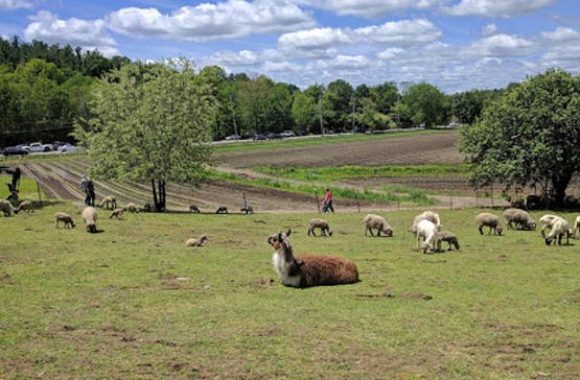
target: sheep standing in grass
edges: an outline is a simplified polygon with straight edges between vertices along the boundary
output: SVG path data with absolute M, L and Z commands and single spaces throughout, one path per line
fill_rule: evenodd
M 247 206 L 243 208 L 239 211 L 241 212 L 247 214 L 245 215 L 250 214 L 254 214 L 254 210 L 252 206 Z
M 192 213 L 201 213 L 200 209 L 195 205 L 190 205 L 189 210 Z
M 288 237 L 291 233 L 290 229 L 286 234 L 282 232 L 275 234 L 268 239 L 268 243 L 276 250 L 273 256 L 272 260 L 274 268 L 280 277 L 282 284 L 290 287 L 303 288 L 315 286 L 347 284 L 359 282 L 359 275 L 356 265 L 351 261 L 345 258 L 334 256 L 323 256 L 307 255 L 295 257 Z
M 0 199 L 0 210 L 4 215 L 6 217 L 12 216 L 12 214 L 16 214 L 18 213 L 18 209 L 16 208 L 7 200 Z
M 556 215 L 550 214 L 544 214 L 539 220 L 541 227 L 541 231 L 542 238 L 545 238 L 545 233 L 547 230 L 551 230 L 555 221 L 560 218 Z
M 111 214 L 109 218 L 112 219 L 114 218 L 118 219 L 122 219 L 125 209 L 121 208 L 116 208 Z
M 418 223 L 416 231 L 417 245 L 418 250 L 422 249 L 424 254 L 429 250 L 433 251 L 435 250 L 436 238 L 438 232 L 437 227 L 434 223 L 429 220 L 423 219 Z
M 365 236 L 368 236 L 367 233 L 370 232 L 371 236 L 375 236 L 373 233 L 373 228 L 378 230 L 377 236 L 381 236 L 381 232 L 385 234 L 388 238 L 393 236 L 393 229 L 382 216 L 372 214 L 368 214 L 362 221 L 362 223 L 365 227 Z
M 125 206 L 125 210 L 131 213 L 139 213 L 139 210 L 137 206 L 133 203 L 128 203 L 126 207 Z
M 546 246 L 550 244 L 557 239 L 558 245 L 561 245 L 562 238 L 565 236 L 566 238 L 566 244 L 570 244 L 569 243 L 570 230 L 568 222 L 564 219 L 558 216 L 558 219 L 554 220 L 550 233 L 545 239 Z
M 440 230 L 442 226 L 441 223 L 440 219 L 439 214 L 435 213 L 431 211 L 426 211 L 421 214 L 417 215 L 414 219 L 413 223 L 410 229 L 410 231 L 414 234 L 416 234 L 417 230 L 417 226 L 420 221 L 423 220 L 428 220 L 435 224 L 438 230 Z
M 66 229 L 71 228 L 75 228 L 75 225 L 71 215 L 61 212 L 54 214 L 55 220 L 55 227 L 58 228 L 60 222 L 64 223 L 65 230 Z
M 441 246 L 442 242 L 444 242 L 448 243 L 448 251 L 451 251 L 453 246 L 454 246 L 456 250 L 460 250 L 460 246 L 457 238 L 456 235 L 448 231 L 442 231 L 437 233 L 435 238 L 436 238 L 437 243 L 436 243 L 438 252 L 439 251 L 441 251 Z
M 573 231 L 573 237 L 577 240 L 580 234 L 580 216 L 578 216 L 575 220 Z
M 205 242 L 209 241 L 207 235 L 201 235 L 199 238 L 195 239 L 189 239 L 185 242 L 186 246 L 191 247 L 200 247 L 204 246 Z
M 532 217 L 525 211 L 520 209 L 514 208 L 509 208 L 504 211 L 504 217 L 505 217 L 508 229 L 514 229 L 514 224 L 516 229 L 525 230 L 536 230 L 536 223 Z
M 30 201 L 25 201 L 21 202 L 17 209 L 18 214 L 19 213 L 23 211 L 25 211 L 28 213 L 34 212 L 33 211 L 33 203 Z
M 216 214 L 228 214 L 228 210 L 227 207 L 223 206 L 219 207 L 218 208 L 216 211 Z
M 91 233 L 96 233 L 97 231 L 96 225 L 97 217 L 97 210 L 93 207 L 87 207 L 82 211 L 81 216 L 86 226 L 88 232 Z
M 332 232 L 327 221 L 319 218 L 311 219 L 309 223 L 308 236 L 317 236 L 315 233 L 315 229 L 320 229 L 321 231 L 321 236 L 332 236 Z
M 481 213 L 476 216 L 475 220 L 479 231 L 482 236 L 484 234 L 483 227 L 489 227 L 489 235 L 493 229 L 496 235 L 501 235 L 503 230 L 499 219 L 496 215 L 489 213 Z
M 100 207 L 103 208 L 113 210 L 117 208 L 117 202 L 115 197 L 113 196 L 105 196 L 100 204 Z

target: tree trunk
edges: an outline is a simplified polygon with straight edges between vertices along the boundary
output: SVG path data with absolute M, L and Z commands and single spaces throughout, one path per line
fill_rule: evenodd
M 552 180 L 552 185 L 554 192 L 554 200 L 557 207 L 561 207 L 564 206 L 564 202 L 566 194 L 566 190 L 571 180 L 574 171 L 565 171 L 556 176 Z
M 157 209 L 158 212 L 164 212 L 166 209 L 166 197 L 165 180 L 159 180 L 159 192 L 158 190 L 159 196 L 159 203 Z
M 158 204 L 158 200 L 156 188 L 156 184 L 154 179 L 152 179 L 151 182 L 152 191 L 153 199 L 153 210 L 156 211 L 157 211 Z

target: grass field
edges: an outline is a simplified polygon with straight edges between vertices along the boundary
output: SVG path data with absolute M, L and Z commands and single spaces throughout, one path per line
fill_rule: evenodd
M 27 178 L 22 178 L 19 187 L 19 199 L 29 199 L 38 200 L 38 190 L 35 181 Z M 6 199 L 10 195 L 8 189 L 7 184 L 11 183 L 12 179 L 12 176 L 6 175 L 0 175 L 0 199 Z
M 546 247 L 537 232 L 507 232 L 505 237 L 478 236 L 472 219 L 479 210 L 441 211 L 444 227 L 457 233 L 463 246 L 460 252 L 424 255 L 413 250 L 414 240 L 407 230 L 416 212 L 393 212 L 385 215 L 395 229 L 395 238 L 365 238 L 360 221 L 363 215 L 354 213 L 327 215 L 335 234 L 332 238 L 307 238 L 305 225 L 314 214 L 259 214 L 251 216 L 127 215 L 125 221 L 110 221 L 102 211 L 98 227 L 104 232 L 90 236 L 80 225 L 74 230 L 54 229 L 52 215 L 57 211 L 68 211 L 79 221 L 78 209 L 68 203 L 9 218 L 0 217 L 0 378 L 5 379 L 104 379 L 457 379 L 576 379 L 580 370 L 580 294 L 578 241 L 563 247 Z M 343 255 L 357 262 L 362 282 L 353 285 L 299 290 L 280 286 L 270 264 L 272 252 L 265 239 L 271 234 L 287 227 L 295 229 L 291 239 L 296 252 Z M 184 239 L 207 233 L 211 243 L 202 249 L 186 249 Z

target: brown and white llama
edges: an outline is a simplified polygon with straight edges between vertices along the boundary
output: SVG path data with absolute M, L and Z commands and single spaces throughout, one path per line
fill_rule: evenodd
M 292 248 L 288 237 L 291 233 L 291 229 L 286 233 L 281 232 L 268 238 L 268 242 L 276 251 L 273 256 L 272 260 L 274 268 L 280 277 L 282 284 L 291 287 L 303 288 L 317 286 L 347 284 L 359 282 L 359 275 L 356 265 L 351 261 L 345 258 L 334 256 L 318 256 L 312 255 L 294 256 Z

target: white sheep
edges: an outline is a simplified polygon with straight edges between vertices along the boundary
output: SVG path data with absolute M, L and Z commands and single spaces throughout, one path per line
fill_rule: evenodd
M 117 209 L 113 210 L 110 216 L 110 219 L 116 218 L 117 219 L 122 219 L 125 209 L 121 208 L 115 208 Z
M 97 231 L 96 225 L 97 217 L 97 210 L 93 207 L 87 207 L 82 211 L 81 216 L 83 220 L 86 225 L 87 231 L 90 233 L 96 233 Z
M 321 236 L 332 236 L 332 232 L 327 221 L 319 218 L 315 218 L 309 221 L 308 237 L 309 236 L 317 236 L 315 233 L 315 229 L 320 229 L 321 233 Z
M 205 242 L 209 241 L 207 235 L 201 235 L 199 238 L 195 239 L 190 239 L 186 240 L 185 245 L 189 247 L 200 247 L 204 246 Z
M 509 208 L 504 211 L 504 217 L 505 217 L 508 229 L 514 229 L 514 227 L 521 230 L 536 230 L 536 224 L 533 218 L 525 211 L 520 209 L 514 208 Z
M 573 231 L 573 235 L 575 239 L 578 239 L 580 232 L 580 216 L 578 216 L 575 220 Z
M 541 231 L 542 238 L 545 238 L 545 231 L 550 229 L 552 228 L 554 223 L 559 217 L 556 215 L 551 214 L 547 214 L 542 216 L 539 220 L 539 221 L 541 225 Z
M 377 236 L 381 236 L 381 232 L 385 234 L 388 238 L 393 236 L 393 229 L 385 219 L 381 216 L 373 214 L 369 214 L 362 220 L 362 224 L 365 225 L 365 236 L 368 236 L 367 233 L 370 232 L 371 236 L 375 236 L 373 233 L 373 228 L 378 230 Z
M 102 200 L 99 207 L 108 209 L 113 210 L 117 208 L 117 202 L 115 197 L 113 196 L 105 196 Z
M 0 210 L 4 215 L 6 217 L 12 216 L 12 214 L 16 214 L 18 213 L 18 209 L 16 208 L 7 200 L 0 199 Z
M 33 211 L 33 204 L 32 202 L 27 200 L 28 201 L 25 201 L 21 202 L 17 209 L 18 214 L 19 213 L 23 211 L 25 211 L 28 213 L 34 212 Z
M 417 226 L 420 221 L 423 220 L 428 220 L 435 224 L 439 232 L 441 229 L 442 225 L 440 219 L 439 214 L 435 213 L 431 211 L 426 211 L 421 214 L 417 215 L 414 219 L 413 223 L 410 229 L 410 231 L 414 234 L 416 234 L 417 230 Z
M 139 210 L 137 206 L 133 203 L 128 203 L 126 207 L 125 208 L 126 211 L 133 213 L 139 213 Z
M 570 231 L 568 222 L 564 219 L 558 216 L 558 219 L 554 220 L 550 234 L 545 238 L 546 245 L 550 245 L 554 241 L 557 239 L 558 245 L 561 245 L 561 239 L 565 236 L 567 241 L 566 244 L 569 244 Z
M 417 245 L 418 250 L 422 249 L 423 253 L 427 253 L 427 250 L 431 249 L 433 252 L 435 249 L 436 239 L 438 230 L 436 224 L 427 219 L 423 219 L 418 223 L 416 231 Z
M 75 228 L 75 225 L 71 215 L 61 212 L 54 214 L 55 220 L 55 227 L 58 228 L 60 222 L 64 223 L 64 227 L 67 228 Z
M 496 235 L 501 235 L 503 230 L 503 229 L 499 221 L 499 219 L 496 215 L 489 213 L 481 213 L 476 216 L 475 220 L 478 226 L 478 229 L 481 235 L 483 235 L 483 227 L 485 226 L 489 227 L 489 235 L 493 229 Z

